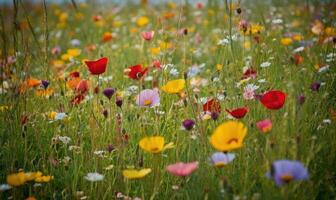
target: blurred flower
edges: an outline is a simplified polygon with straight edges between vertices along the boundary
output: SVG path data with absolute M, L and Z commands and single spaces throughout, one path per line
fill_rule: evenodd
M 265 68 L 271 66 L 271 63 L 269 62 L 264 62 L 260 64 L 260 67 Z
M 150 41 L 154 36 L 155 32 L 153 31 L 145 31 L 141 33 L 142 38 L 147 41 Z
M 46 88 L 47 90 L 48 85 L 49 87 L 49 82 L 47 80 L 43 80 L 42 79 L 41 84 L 45 90 Z
M 213 165 L 220 168 L 221 167 L 223 167 L 235 159 L 235 154 L 229 153 L 217 152 L 213 154 L 212 155 L 209 159 Z
M 141 16 L 143 17 L 138 18 L 136 22 L 139 27 L 141 27 L 147 25 L 149 23 L 149 19 L 145 16 Z
M 115 89 L 111 88 L 106 88 L 103 92 L 104 96 L 105 96 L 109 99 L 111 99 L 111 98 L 115 92 Z
M 293 42 L 291 38 L 282 38 L 281 40 L 281 44 L 285 46 L 291 45 Z
M 184 129 L 187 130 L 191 130 L 194 126 L 195 125 L 195 121 L 191 119 L 187 119 L 183 121 L 182 124 Z
M 312 91 L 318 91 L 321 85 L 321 83 L 317 82 L 313 82 L 315 83 L 312 83 L 310 87 Z
M 229 111 L 231 110 L 226 109 L 226 113 L 227 112 L 232 116 L 237 119 L 243 118 L 247 113 L 250 110 L 246 107 L 241 107 L 243 108 L 239 108 Z
M 6 178 L 7 182 L 10 186 L 19 186 L 25 184 L 26 180 L 25 177 L 25 173 L 23 172 L 19 172 L 17 173 L 12 174 L 6 176 L 8 177 Z
M 20 93 L 22 93 L 28 90 L 29 89 L 39 86 L 41 83 L 41 81 L 37 79 L 33 78 L 28 78 L 28 79 L 24 81 L 21 85 L 19 89 Z
M 108 32 L 105 32 L 102 37 L 102 41 L 105 42 L 107 42 L 113 39 L 112 33 Z
M 61 50 L 61 48 L 57 46 L 58 47 L 55 47 L 51 49 L 51 53 L 54 55 L 56 55 L 60 54 Z
M 84 177 L 85 179 L 91 182 L 103 181 L 102 180 L 104 179 L 104 175 L 101 174 L 96 172 L 92 172 L 94 173 L 89 173 L 85 176 Z
M 129 68 L 124 71 L 128 72 L 128 77 L 132 79 L 137 80 L 142 79 L 140 78 L 144 77 L 148 70 L 148 68 L 142 68 L 142 67 L 139 63 L 138 65 L 127 67 Z
M 256 126 L 261 132 L 266 133 L 270 131 L 271 131 L 272 127 L 272 121 L 269 119 L 265 119 L 261 121 L 258 121 L 256 124 Z
M 144 177 L 149 174 L 152 170 L 149 168 L 144 168 L 146 169 L 137 170 L 133 169 L 129 169 L 123 170 L 123 172 L 122 173 L 125 178 L 130 179 L 140 179 Z
M 268 109 L 275 110 L 279 109 L 284 105 L 286 98 L 286 94 L 281 91 L 277 90 L 271 90 L 262 95 L 260 102 Z
M 244 87 L 243 96 L 245 100 L 251 100 L 255 98 L 255 90 L 256 90 L 260 87 L 253 84 L 249 84 Z
M 195 162 L 185 163 L 181 162 L 174 164 L 168 165 L 166 168 L 167 171 L 173 175 L 177 176 L 181 176 L 183 177 L 188 176 L 194 171 L 198 168 L 198 164 L 199 164 L 196 160 Z
M 216 149 L 220 151 L 228 151 L 236 149 L 241 148 L 243 144 L 243 141 L 247 133 L 247 129 L 243 123 L 234 121 L 228 121 L 223 123 L 217 127 L 212 135 L 211 134 L 210 141 L 211 145 Z
M 99 75 L 105 72 L 108 60 L 108 58 L 104 57 L 97 60 L 93 61 L 85 61 L 85 63 L 87 66 L 92 75 Z
M 216 112 L 220 113 L 221 111 L 220 103 L 219 101 L 214 99 L 212 99 L 208 100 L 204 105 L 203 103 L 203 112 L 208 112 L 213 113 L 211 112 Z
M 138 96 L 136 98 L 136 102 L 138 106 L 145 106 L 152 107 L 156 106 L 160 104 L 160 98 L 159 94 L 158 89 L 154 88 L 156 89 L 148 89 L 142 90 Z
M 160 152 L 173 147 L 174 146 L 172 142 L 165 145 L 164 144 L 164 137 L 160 136 L 151 136 L 149 137 L 145 137 L 140 140 L 139 145 L 143 150 L 152 153 L 160 153 Z
M 161 91 L 162 90 L 167 93 L 174 94 L 180 93 L 184 88 L 185 86 L 185 80 L 183 79 L 175 79 L 177 80 L 172 80 L 167 82 L 164 86 L 161 87 Z
M 280 186 L 288 183 L 295 180 L 307 180 L 309 177 L 308 170 L 304 167 L 302 163 L 298 161 L 286 160 L 278 160 L 274 162 L 273 162 L 270 170 L 266 175 L 267 177 L 272 179 L 275 181 L 276 185 Z
M 297 99 L 299 103 L 299 104 L 303 104 L 305 101 L 305 96 L 303 95 L 299 95 Z
M 1 184 L 0 187 L 0 192 L 4 191 L 9 190 L 13 187 L 8 184 Z

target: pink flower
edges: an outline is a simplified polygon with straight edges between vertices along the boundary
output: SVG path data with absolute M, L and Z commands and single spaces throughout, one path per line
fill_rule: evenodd
M 173 175 L 178 176 L 182 176 L 182 177 L 190 175 L 190 174 L 198 168 L 198 161 L 194 161 L 196 162 L 185 163 L 181 162 L 174 164 L 168 165 L 166 169 L 167 171 Z
M 244 86 L 243 98 L 246 100 L 251 100 L 255 98 L 255 90 L 259 88 L 259 87 L 252 84 L 248 84 L 245 88 Z
M 141 35 L 143 38 L 144 39 L 147 41 L 149 41 L 154 37 L 154 33 L 156 32 L 153 31 L 145 31 L 141 33 Z
M 267 133 L 267 132 L 271 131 L 272 127 L 272 121 L 269 119 L 265 119 L 263 120 L 262 120 L 256 123 L 257 128 L 263 133 Z

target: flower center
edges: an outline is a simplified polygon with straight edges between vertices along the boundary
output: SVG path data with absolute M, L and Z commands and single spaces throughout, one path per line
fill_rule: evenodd
M 148 99 L 144 101 L 144 105 L 147 105 L 145 106 L 151 105 L 152 101 L 149 99 Z
M 229 144 L 230 144 L 234 142 L 234 143 L 238 143 L 238 139 L 236 138 L 232 138 L 226 143 Z
M 158 152 L 159 150 L 159 148 L 158 147 L 155 147 L 151 148 L 151 151 L 154 152 Z
M 215 166 L 219 168 L 221 168 L 225 166 L 226 164 L 223 162 L 219 162 L 215 163 Z
M 280 177 L 280 178 L 283 182 L 287 183 L 291 181 L 292 179 L 293 181 L 293 176 L 288 174 L 285 174 Z

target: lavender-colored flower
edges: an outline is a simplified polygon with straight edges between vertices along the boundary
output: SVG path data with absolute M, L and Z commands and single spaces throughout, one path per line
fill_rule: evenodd
M 42 80 L 41 83 L 44 89 L 47 89 L 48 85 L 49 87 L 49 82 L 46 80 Z
M 297 99 L 297 100 L 299 104 L 303 104 L 305 101 L 305 96 L 303 95 L 299 95 Z
M 105 95 L 108 99 L 112 99 L 111 98 L 115 92 L 115 89 L 111 88 L 108 88 L 103 91 L 104 97 Z
M 190 130 L 194 127 L 195 123 L 195 121 L 191 119 L 187 119 L 183 121 L 182 124 L 183 128 L 186 130 Z
M 212 164 L 217 167 L 222 167 L 226 165 L 235 159 L 235 154 L 229 153 L 217 152 L 213 154 L 212 155 L 209 159 Z
M 158 89 L 146 89 L 142 91 L 141 91 L 139 95 L 137 96 L 136 101 L 137 105 L 144 107 L 145 106 L 151 107 L 156 106 L 160 104 L 160 99 Z
M 267 177 L 272 179 L 275 181 L 276 185 L 280 186 L 284 184 L 288 183 L 294 180 L 306 180 L 310 177 L 308 171 L 301 162 L 297 161 L 289 160 L 278 160 L 274 162 L 273 161 L 270 171 L 266 173 Z
M 321 85 L 319 82 L 315 82 L 313 83 L 312 83 L 310 87 L 312 91 L 318 91 Z

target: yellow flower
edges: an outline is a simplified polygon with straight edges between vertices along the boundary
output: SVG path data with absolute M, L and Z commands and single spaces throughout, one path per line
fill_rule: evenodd
M 223 69 L 223 65 L 221 64 L 216 64 L 216 68 L 219 72 L 220 71 Z
M 143 17 L 138 18 L 136 22 L 138 26 L 142 27 L 143 26 L 147 25 L 149 23 L 149 19 L 145 16 L 141 16 Z
M 6 180 L 9 185 L 14 186 L 18 186 L 23 185 L 26 181 L 25 177 L 25 173 L 23 172 L 19 172 L 17 173 L 16 173 L 8 175 L 7 176 Z
M 224 123 L 223 123 L 217 127 L 212 135 L 211 134 L 210 141 L 211 145 L 216 149 L 220 151 L 228 151 L 236 149 L 241 148 L 243 144 L 243 141 L 247 133 L 247 129 L 243 123 L 235 121 L 228 121 Z
M 35 182 L 39 182 L 40 183 L 45 182 L 43 183 L 50 182 L 52 180 L 53 180 L 54 177 L 49 175 L 45 176 L 36 177 Z
M 52 95 L 53 95 L 54 91 L 53 89 L 49 88 L 47 89 L 40 89 L 35 91 L 35 95 L 38 96 L 40 96 L 48 98 Z
M 161 89 L 162 90 L 167 93 L 174 94 L 181 92 L 184 89 L 185 85 L 185 80 L 183 79 L 176 79 L 178 80 L 173 80 L 166 83 L 166 85 L 162 86 Z
M 75 57 L 79 55 L 80 55 L 81 51 L 81 50 L 77 48 L 72 48 L 74 49 L 69 49 L 67 50 L 67 54 L 73 57 Z
M 160 136 L 154 136 L 150 137 L 144 137 L 144 138 L 140 140 L 139 145 L 143 150 L 152 153 L 159 153 L 164 150 L 173 147 L 173 143 L 168 143 L 168 144 L 164 146 L 164 137 Z
M 152 170 L 150 168 L 147 168 L 139 170 L 131 169 L 122 170 L 124 171 L 122 172 L 124 177 L 128 179 L 140 179 L 144 177 L 149 174 Z
M 36 200 L 36 198 L 32 196 L 25 199 L 26 200 Z
M 158 55 L 160 52 L 160 47 L 152 47 L 151 49 L 150 47 L 151 54 L 156 55 Z
M 287 37 L 288 38 L 282 38 L 281 40 L 281 44 L 287 46 L 292 44 L 293 40 L 292 39 Z

